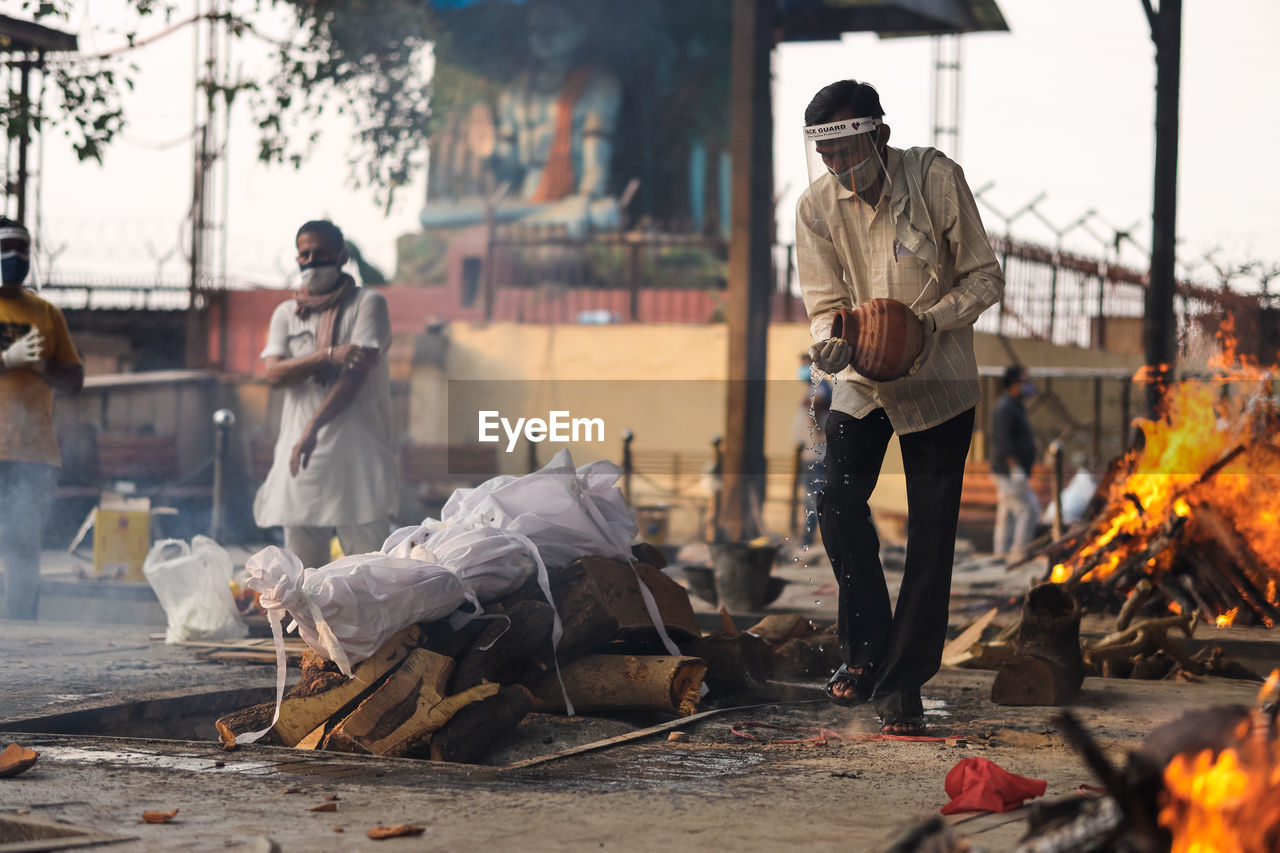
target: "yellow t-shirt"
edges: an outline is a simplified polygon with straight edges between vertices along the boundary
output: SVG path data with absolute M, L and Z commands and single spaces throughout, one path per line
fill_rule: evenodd
M 0 460 L 60 464 L 60 455 L 53 424 L 53 390 L 37 373 L 25 368 L 0 371 Z M 25 289 L 17 298 L 0 298 L 0 351 L 5 350 L 35 327 L 41 330 L 44 340 L 44 358 L 65 365 L 78 365 L 81 361 L 72 341 L 63 315 L 58 308 Z

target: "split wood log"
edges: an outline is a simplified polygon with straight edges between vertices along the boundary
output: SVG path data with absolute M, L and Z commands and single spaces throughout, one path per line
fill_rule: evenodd
M 697 638 L 701 633 L 686 589 L 654 566 L 644 563 L 631 564 L 607 558 L 590 556 L 576 560 L 552 575 L 552 595 L 565 629 L 557 651 L 561 661 L 594 651 L 604 644 L 617 639 L 656 638 L 656 631 L 645 604 L 640 585 L 642 580 L 654 599 L 668 634 L 676 643 Z M 521 600 L 543 600 L 542 592 L 533 580 L 499 602 L 505 608 Z
M 1073 686 L 1061 668 L 1044 658 L 1028 655 L 1015 654 L 1002 662 L 993 683 L 992 700 L 995 704 L 1010 706 L 1058 706 L 1070 704 L 1079 693 L 1079 685 Z
M 446 697 L 433 704 L 424 696 L 420 696 L 417 707 L 412 716 L 385 738 L 370 745 L 371 751 L 378 756 L 403 757 L 412 754 L 423 754 L 429 747 L 429 741 L 438 730 L 463 708 L 497 694 L 502 686 L 491 683 L 485 683 Z
M 960 668 L 990 670 L 999 670 L 1005 661 L 1011 660 L 1015 655 L 1013 643 L 993 642 L 976 642 L 963 654 L 952 659 L 950 666 Z
M 633 557 L 640 563 L 647 564 L 659 569 L 667 568 L 668 562 L 666 555 L 660 548 L 650 543 L 642 542 L 631 546 Z
M 993 683 L 992 702 L 1003 705 L 1067 705 L 1077 696 L 1084 677 L 1084 663 L 1081 656 L 1079 635 L 1080 609 L 1071 591 L 1061 584 L 1047 583 L 1038 585 L 1028 592 L 1024 603 L 1018 637 L 1014 645 L 1014 655 L 1002 664 Z
M 426 757 L 438 761 L 473 763 L 484 757 L 499 740 L 516 727 L 532 708 L 533 698 L 526 688 L 520 685 L 510 685 L 501 688 L 497 693 L 461 708 L 429 738 L 429 756 L 420 756 L 416 750 L 406 750 L 405 757 Z
M 226 714 L 215 722 L 215 727 L 224 746 L 228 749 L 235 748 L 237 735 L 261 730 L 270 726 L 275 709 L 275 702 L 266 702 Z M 281 739 L 273 727 L 256 742 L 263 745 L 281 745 Z
M 733 634 L 723 633 L 709 635 L 684 645 L 685 654 L 704 660 L 706 667 L 705 679 L 710 695 L 728 695 L 758 692 L 763 690 L 774 673 L 773 653 L 765 641 L 750 632 Z
M 318 726 L 310 733 L 295 745 L 294 749 L 313 750 L 319 748 L 326 734 L 327 727 L 332 723 L 328 720 Z
M 818 632 L 818 628 L 808 619 L 798 614 L 790 613 L 779 613 L 766 616 L 747 630 L 771 645 L 778 646 L 792 639 L 810 636 Z
M 416 647 L 422 634 L 419 625 L 410 625 L 387 641 L 375 654 L 356 665 L 351 678 L 326 670 L 323 664 L 314 664 L 319 655 L 304 655 L 303 675 L 286 696 L 281 705 L 280 716 L 274 728 L 284 746 L 294 746 L 326 720 L 341 713 L 374 687 Z M 309 658 L 313 665 L 306 666 Z
M 17 776 L 34 766 L 38 759 L 38 752 L 15 743 L 9 743 L 0 754 L 0 778 Z
M 774 648 L 773 655 L 775 675 L 780 678 L 809 677 L 820 677 L 824 679 L 843 663 L 838 638 L 834 631 L 826 631 L 809 636 L 793 638 Z
M 553 648 L 551 642 L 554 613 L 550 605 L 543 601 L 527 600 L 514 603 L 500 615 L 507 617 L 492 620 L 476 638 L 471 648 L 459 657 L 456 671 L 450 683 L 451 688 L 455 693 L 486 682 L 505 685 L 532 679 L 550 669 Z
M 952 667 L 957 665 L 956 660 L 968 655 L 970 648 L 980 641 L 983 633 L 998 613 L 998 608 L 991 608 L 979 618 L 965 628 L 952 640 L 947 643 L 942 651 L 941 664 L 945 667 Z
M 636 634 L 652 635 L 656 633 L 640 587 L 641 581 L 653 596 L 665 628 L 676 643 L 696 639 L 701 633 L 686 589 L 659 569 L 645 563 L 637 563 L 633 566 L 618 561 L 600 557 L 584 557 L 576 562 L 582 565 L 589 583 L 595 586 L 609 611 L 618 621 L 620 634 L 623 638 Z
M 701 659 L 688 657 L 614 655 L 601 654 L 580 658 L 562 669 L 564 686 L 577 711 L 647 710 L 688 716 L 696 710 L 700 689 L 707 667 Z M 528 686 L 535 700 L 535 710 L 564 713 L 565 708 L 560 685 L 552 674 Z
M 1280 618 L 1280 609 L 1267 598 L 1263 591 L 1275 580 L 1248 543 L 1228 520 L 1212 506 L 1201 502 L 1193 506 L 1191 514 L 1192 529 L 1189 536 L 1207 559 L 1201 567 L 1212 566 L 1224 575 L 1230 582 L 1242 604 L 1254 612 L 1265 626 L 1272 627 Z
M 442 701 L 454 666 L 454 660 L 418 647 L 409 652 L 400 666 L 350 714 L 338 722 L 325 740 L 325 748 L 336 751 L 373 754 L 372 745 L 383 740 L 410 718 L 422 699 L 431 705 Z

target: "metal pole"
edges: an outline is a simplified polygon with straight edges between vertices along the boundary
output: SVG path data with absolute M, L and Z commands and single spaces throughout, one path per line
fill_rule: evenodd
M 632 443 L 634 439 L 634 432 L 628 429 L 623 431 L 622 438 L 623 442 L 622 455 L 623 481 L 623 493 L 629 506 L 632 502 L 632 477 L 634 466 L 632 451 Z
M 235 414 L 227 409 L 218 409 L 213 416 L 215 431 L 215 442 L 212 507 L 209 531 L 209 536 L 216 541 L 221 541 L 226 533 L 226 516 L 225 512 L 226 494 L 225 481 L 226 461 L 229 445 L 229 433 L 235 422 Z

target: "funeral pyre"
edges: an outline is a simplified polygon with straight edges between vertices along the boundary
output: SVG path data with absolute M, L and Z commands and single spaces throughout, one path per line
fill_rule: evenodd
M 530 713 L 641 712 L 665 720 L 693 714 L 703 700 L 764 689 L 772 674 L 825 675 L 837 665 L 838 643 L 805 620 L 770 617 L 750 632 L 726 631 L 702 636 L 686 589 L 661 571 L 666 560 L 653 546 L 631 546 L 637 525 L 616 484 L 622 470 L 605 461 L 575 469 L 563 450 L 545 469 L 523 477 L 498 477 L 474 489 L 458 489 L 436 519 L 393 533 L 379 553 L 349 556 L 317 569 L 305 568 L 289 551 L 268 547 L 249 561 L 250 580 L 278 638 L 287 617 L 306 641 L 299 680 L 280 698 L 224 716 L 216 725 L 227 748 L 250 742 L 390 756 L 476 762 Z
M 1030 835 L 1017 849 L 1020 853 L 1066 851 L 1114 851 L 1124 853 L 1268 853 L 1280 849 L 1280 737 L 1277 730 L 1277 673 L 1273 673 L 1261 689 L 1256 707 L 1218 706 L 1192 711 L 1153 731 L 1142 748 L 1130 754 L 1123 768 L 1114 767 L 1085 729 L 1068 713 L 1056 721 L 1096 775 L 1108 796 L 1096 801 L 1074 799 L 1038 807 L 1032 815 Z
M 1154 585 L 1153 595 L 1142 606 L 1145 613 L 1197 614 L 1210 624 L 1253 624 L 1272 627 L 1280 617 L 1276 585 L 1280 575 L 1280 405 L 1274 397 L 1271 374 L 1236 356 L 1229 317 L 1218 334 L 1221 352 L 1209 365 L 1215 372 L 1210 378 L 1181 380 L 1164 388 L 1159 418 L 1139 421 L 1140 441 L 1111 466 L 1082 525 L 1048 548 L 1053 581 L 1067 583 L 1083 596 L 1123 599 L 1146 577 Z

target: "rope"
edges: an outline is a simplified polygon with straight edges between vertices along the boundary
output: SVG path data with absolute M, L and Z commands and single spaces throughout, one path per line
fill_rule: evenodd
M 731 724 L 730 731 L 737 736 L 764 743 L 778 744 L 814 743 L 825 745 L 829 739 L 842 739 L 842 735 L 832 730 L 820 726 L 781 724 L 762 722 L 745 721 Z M 808 737 L 780 738 L 761 737 L 752 733 L 746 729 L 766 729 L 795 732 L 817 732 L 812 736 Z

